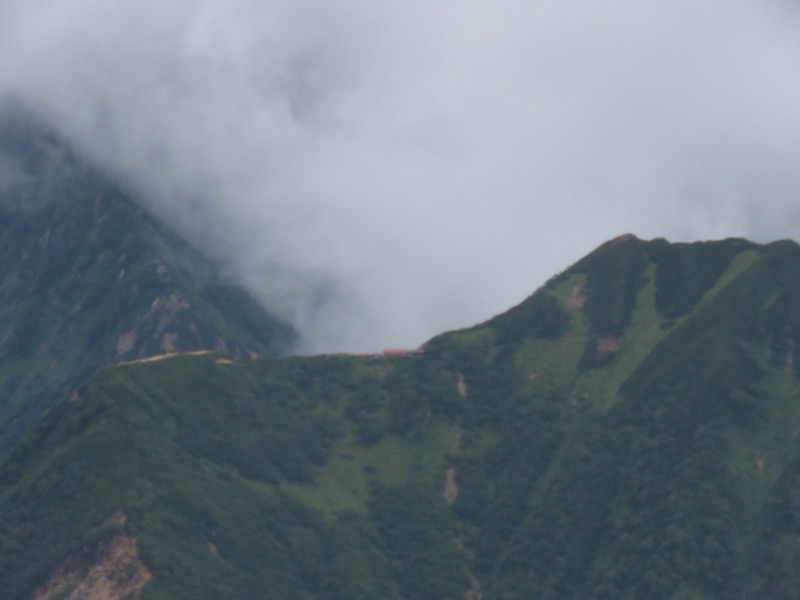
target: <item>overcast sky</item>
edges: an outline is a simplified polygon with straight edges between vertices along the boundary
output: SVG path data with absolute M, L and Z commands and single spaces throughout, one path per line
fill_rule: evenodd
M 18 94 L 51 118 L 73 141 L 107 167 L 134 181 L 151 207 L 230 266 L 272 308 L 301 327 L 307 351 L 364 350 L 417 345 L 440 331 L 474 324 L 515 305 L 547 279 L 607 239 L 626 232 L 681 241 L 737 236 L 763 241 L 800 235 L 800 3 L 794 0 L 438 0 L 170 0 L 4 0 L 0 8 L 0 90 Z

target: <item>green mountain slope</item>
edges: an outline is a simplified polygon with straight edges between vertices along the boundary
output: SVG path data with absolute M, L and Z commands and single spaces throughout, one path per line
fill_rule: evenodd
M 129 195 L 79 159 L 54 136 L 29 118 L 13 112 L 0 118 L 0 456 L 48 404 L 66 393 L 102 365 L 168 352 L 207 349 L 238 356 L 253 352 L 273 356 L 287 350 L 294 338 L 291 329 L 264 312 L 246 293 L 225 281 L 209 261 L 133 203 Z
M 433 338 L 422 353 L 395 357 L 330 356 L 273 360 L 232 360 L 215 355 L 181 356 L 105 369 L 46 413 L 0 465 L 0 578 L 8 598 L 93 598 L 101 573 L 117 597 L 166 598 L 428 599 L 631 598 L 797 598 L 800 582 L 796 567 L 800 552 L 800 413 L 795 347 L 800 331 L 800 247 L 789 241 L 762 246 L 739 240 L 686 245 L 624 237 L 605 244 L 511 310 L 478 326 Z M 83 596 L 68 595 L 80 584 Z

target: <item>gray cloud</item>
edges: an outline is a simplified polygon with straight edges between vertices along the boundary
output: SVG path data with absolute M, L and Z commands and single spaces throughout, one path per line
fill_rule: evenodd
M 175 0 L 169 3 L 92 0 L 6 1 L 0 9 L 0 86 L 25 98 L 102 164 L 134 181 L 160 214 L 227 263 L 270 305 L 299 325 L 306 338 L 305 351 L 413 346 L 444 329 L 469 325 L 505 309 L 602 241 L 624 232 L 682 240 L 744 235 L 761 241 L 797 236 L 799 180 L 794 163 L 800 154 L 800 18 L 796 2 L 774 0 L 548 1 L 501 0 L 492 4 L 470 0 L 364 2 L 360 0 Z

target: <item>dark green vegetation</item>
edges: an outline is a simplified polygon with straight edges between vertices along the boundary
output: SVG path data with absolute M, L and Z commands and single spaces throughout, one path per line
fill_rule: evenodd
M 287 327 L 268 315 L 248 295 L 224 281 L 214 267 L 185 242 L 137 207 L 123 190 L 72 154 L 54 135 L 13 112 L 0 116 L 0 457 L 26 427 L 54 400 L 63 396 L 101 366 L 165 352 L 214 349 L 237 357 L 253 351 L 270 356 L 286 351 L 294 336 Z
M 121 511 L 153 578 L 142 590 L 142 598 L 430 599 L 485 598 L 790 599 L 800 593 L 800 392 L 795 351 L 800 334 L 800 247 L 789 241 L 760 246 L 741 240 L 686 245 L 624 237 L 605 244 L 516 307 L 486 323 L 431 339 L 424 354 L 397 358 L 334 356 L 272 360 L 224 360 L 213 354 L 107 368 L 40 418 L 0 466 L 0 575 L 6 598 L 28 598 L 67 556 L 93 552 L 122 526 L 111 518 Z

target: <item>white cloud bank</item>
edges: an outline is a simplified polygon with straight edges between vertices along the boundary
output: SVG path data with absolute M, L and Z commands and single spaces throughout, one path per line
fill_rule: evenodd
M 0 7 L 0 89 L 25 97 L 93 157 L 137 183 L 159 213 L 231 265 L 267 303 L 299 326 L 306 339 L 303 351 L 362 350 L 418 344 L 437 332 L 482 320 L 516 303 L 553 274 L 609 238 L 624 232 L 682 240 L 743 236 L 762 241 L 796 236 L 800 218 L 800 7 L 790 0 L 543 0 L 366 2 L 362 0 L 137 0 L 6 0 Z

